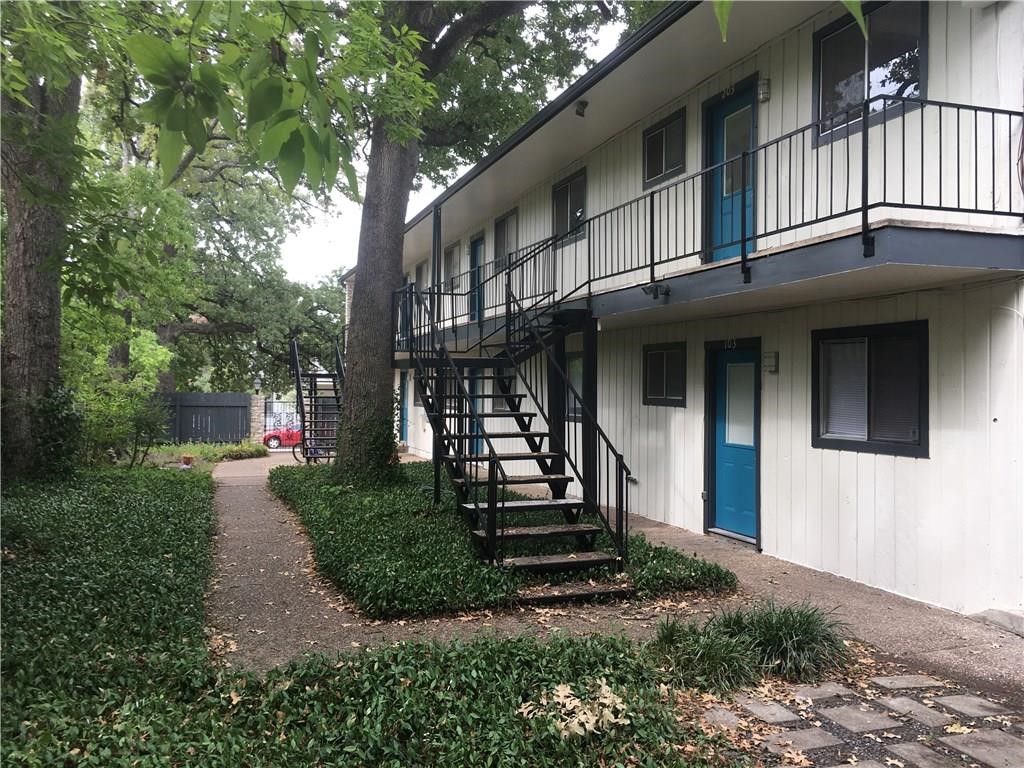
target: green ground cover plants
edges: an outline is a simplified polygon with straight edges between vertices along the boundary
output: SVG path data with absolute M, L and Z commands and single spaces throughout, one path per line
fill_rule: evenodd
M 339 486 L 327 467 L 275 467 L 270 474 L 270 489 L 297 511 L 311 536 L 318 569 L 336 584 L 373 618 L 430 615 L 510 605 L 527 577 L 492 567 L 481 560 L 469 528 L 454 508 L 454 496 L 448 493 L 439 507 L 432 506 L 430 463 L 402 464 L 393 481 L 372 486 Z M 687 590 L 730 591 L 736 588 L 736 575 L 716 564 L 690 557 L 671 548 L 651 544 L 641 535 L 630 536 L 630 575 L 642 598 Z
M 153 466 L 178 466 L 183 455 L 187 454 L 194 457 L 196 466 L 204 470 L 221 461 L 266 457 L 270 451 L 262 443 L 240 442 L 219 444 L 193 443 L 161 444 L 154 447 L 147 458 L 147 464 Z
M 4 488 L 2 529 L 3 575 L 0 591 L 3 612 L 2 699 L 0 762 L 7 766 L 304 766 L 628 765 L 645 766 L 719 766 L 744 764 L 744 758 L 677 717 L 670 692 L 661 685 L 661 673 L 626 639 L 601 637 L 553 640 L 485 638 L 466 643 L 411 643 L 331 657 L 315 655 L 257 677 L 217 666 L 208 655 L 203 626 L 203 596 L 211 569 L 212 482 L 204 473 L 105 470 L 84 472 L 70 482 L 45 485 L 25 484 Z

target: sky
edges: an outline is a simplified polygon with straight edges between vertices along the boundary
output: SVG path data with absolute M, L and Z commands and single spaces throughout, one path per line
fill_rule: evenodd
M 290 279 L 312 285 L 337 268 L 354 266 L 360 226 L 360 206 L 353 202 L 338 198 L 329 211 L 318 213 L 308 225 L 302 228 L 283 242 L 281 263 Z M 599 31 L 597 43 L 590 51 L 591 58 L 598 62 L 615 48 L 623 29 L 621 24 L 606 25 Z M 421 190 L 412 192 L 407 213 L 411 215 L 423 210 L 442 190 L 425 182 Z M 556 91 L 549 94 L 549 100 L 559 95 Z

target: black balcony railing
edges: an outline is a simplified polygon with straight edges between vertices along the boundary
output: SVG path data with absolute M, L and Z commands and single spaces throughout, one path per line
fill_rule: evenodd
M 524 306 L 562 301 L 594 292 L 657 281 L 688 267 L 711 261 L 736 261 L 747 280 L 751 279 L 750 254 L 768 249 L 791 247 L 809 239 L 842 231 L 860 231 L 866 256 L 873 255 L 872 227 L 890 211 L 917 210 L 917 218 L 950 224 L 988 224 L 996 217 L 1024 217 L 1023 112 L 912 98 L 878 96 L 838 115 L 831 115 L 588 218 L 561 237 L 552 237 L 518 249 L 497 265 L 495 261 L 447 279 L 433 288 L 439 328 L 483 323 L 505 312 L 506 278 Z

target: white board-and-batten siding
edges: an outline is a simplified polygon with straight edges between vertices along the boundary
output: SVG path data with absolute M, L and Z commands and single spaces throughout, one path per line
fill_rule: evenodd
M 694 531 L 704 530 L 705 342 L 759 336 L 763 351 L 779 352 L 779 373 L 762 373 L 760 452 L 761 545 L 768 554 L 958 611 L 1024 607 L 1024 291 L 1019 280 L 981 287 L 917 292 L 891 297 L 821 304 L 768 313 L 622 329 L 599 333 L 599 421 L 624 455 L 637 480 L 630 488 L 630 511 Z M 929 458 L 918 459 L 811 447 L 811 330 L 922 319 L 929 322 Z M 642 345 L 685 340 L 687 352 L 686 408 L 644 406 L 641 397 Z
M 552 187 L 583 168 L 586 172 L 586 215 L 590 217 L 643 196 L 643 131 L 681 108 L 685 110 L 685 176 L 702 168 L 704 148 L 703 104 L 751 75 L 770 79 L 771 99 L 757 105 L 757 141 L 761 145 L 809 124 L 813 118 L 813 41 L 815 33 L 846 13 L 838 3 L 681 94 L 666 81 L 665 104 L 576 161 L 558 169 L 519 196 L 517 242 L 522 246 L 543 240 L 552 234 Z M 1020 139 L 1021 120 L 981 115 L 976 138 L 971 113 L 943 109 L 940 164 L 939 109 L 927 107 L 925 116 L 916 111 L 871 128 L 871 199 L 936 204 L 1020 209 L 1022 190 L 1012 182 L 1013 155 Z M 1020 111 L 1024 84 L 1024 2 L 998 2 L 979 7 L 961 3 L 929 3 L 925 96 L 929 99 Z M 763 153 L 757 166 L 757 226 L 771 229 L 841 210 L 854 210 L 860 203 L 860 139 L 813 148 L 809 134 Z M 700 186 L 692 185 L 657 203 L 673 212 L 657 235 L 656 258 L 665 259 L 700 248 L 702 212 Z M 644 224 L 639 235 L 621 221 L 614 236 L 592 238 L 602 252 L 592 257 L 611 271 L 634 263 L 646 264 Z M 469 270 L 469 241 L 483 233 L 485 263 L 494 260 L 494 220 L 509 211 L 503 210 L 481 210 L 478 222 L 463 232 L 443 232 L 443 245 L 459 243 L 455 272 Z M 756 240 L 756 249 L 773 248 L 859 226 L 855 213 Z M 1003 217 L 957 214 L 909 209 L 898 213 L 900 219 L 1018 228 L 1020 221 Z M 586 247 L 580 245 L 559 252 L 563 291 L 571 290 L 585 272 Z M 700 258 L 693 256 L 659 266 L 659 275 L 697 267 Z M 598 283 L 595 291 L 637 281 L 636 273 Z M 407 272 L 423 261 L 429 274 L 429 252 L 407 258 Z M 893 218 L 894 208 L 873 211 L 872 220 Z M 887 146 L 885 157 L 879 152 L 883 131 Z M 925 149 L 923 160 L 918 150 L 923 137 Z M 944 178 L 940 201 L 938 176 Z

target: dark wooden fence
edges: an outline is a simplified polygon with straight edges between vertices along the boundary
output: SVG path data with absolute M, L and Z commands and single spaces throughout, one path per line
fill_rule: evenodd
M 167 440 L 175 442 L 200 442 L 204 443 L 237 442 L 250 437 L 250 415 L 251 395 L 244 393 L 170 393 L 166 395 L 171 411 Z

